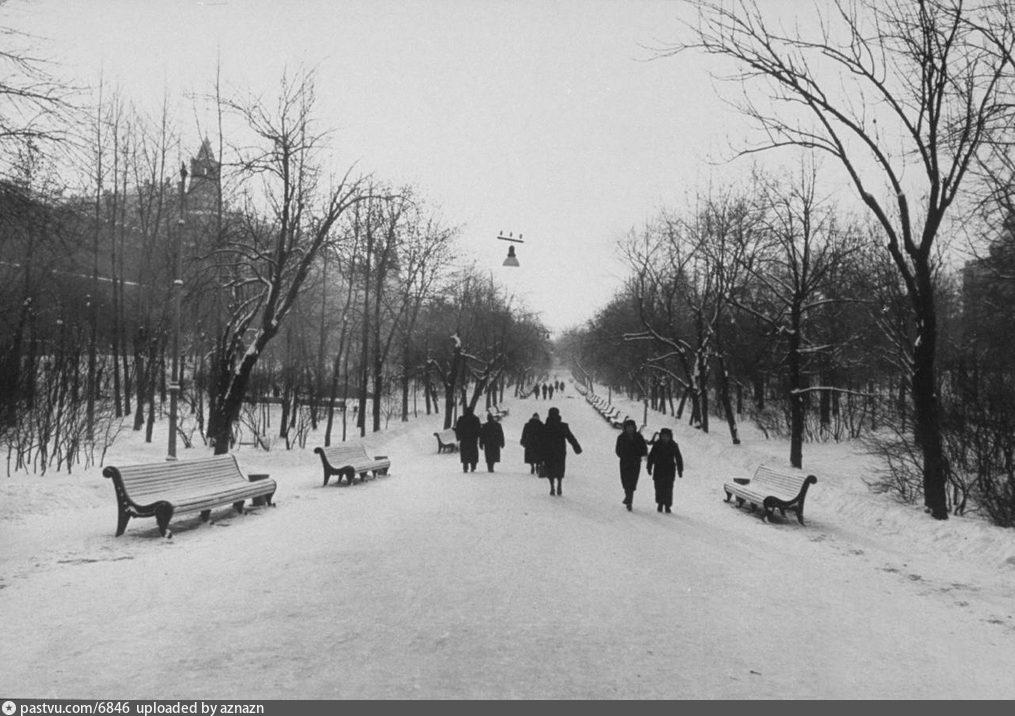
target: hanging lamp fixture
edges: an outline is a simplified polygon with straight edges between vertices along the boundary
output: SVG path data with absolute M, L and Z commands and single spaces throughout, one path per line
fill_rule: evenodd
M 520 265 L 513 245 L 510 245 L 508 249 L 508 254 L 502 265 L 510 267 L 519 267 Z M 524 243 L 521 233 L 517 238 L 513 237 L 513 233 L 510 233 L 506 236 L 500 231 L 496 239 L 517 243 Z

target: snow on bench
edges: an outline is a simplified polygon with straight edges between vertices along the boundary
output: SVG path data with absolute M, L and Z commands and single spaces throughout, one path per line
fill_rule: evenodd
M 437 439 L 438 447 L 438 453 L 447 452 L 452 453 L 458 451 L 458 444 L 454 429 L 448 429 L 433 433 Z
M 320 455 L 323 468 L 323 485 L 327 486 L 331 475 L 337 475 L 336 484 L 338 484 L 343 476 L 347 479 L 348 484 L 352 484 L 355 476 L 359 475 L 361 483 L 366 477 L 367 473 L 371 473 L 374 478 L 379 474 L 387 475 L 391 462 L 386 456 L 380 456 L 370 457 L 367 453 L 364 445 L 342 445 L 327 447 L 315 447 L 314 452 Z
M 787 509 L 794 511 L 800 524 L 804 524 L 803 516 L 804 502 L 809 486 L 816 483 L 817 479 L 814 475 L 794 474 L 779 472 L 765 466 L 759 466 L 750 480 L 738 479 L 724 484 L 723 488 L 726 494 L 726 502 L 736 497 L 738 508 L 746 502 L 750 504 L 752 511 L 760 505 L 763 509 L 762 521 L 767 520 L 777 508 L 784 518 Z
M 168 525 L 174 514 L 200 511 L 202 519 L 208 520 L 212 508 L 230 504 L 242 515 L 244 500 L 264 497 L 269 505 L 276 488 L 275 480 L 267 479 L 251 482 L 241 472 L 233 455 L 227 454 L 204 459 L 171 461 L 122 467 L 108 466 L 103 470 L 103 476 L 112 479 L 117 500 L 118 514 L 117 537 L 123 534 L 131 517 L 156 517 L 159 533 L 166 538 L 173 537 Z

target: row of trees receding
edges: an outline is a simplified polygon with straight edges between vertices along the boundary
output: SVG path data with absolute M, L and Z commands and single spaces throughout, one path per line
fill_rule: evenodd
M 175 395 L 180 399 L 176 434 L 185 446 L 205 440 L 223 453 L 237 442 L 303 444 L 314 430 L 324 444 L 381 429 L 389 419 L 442 411 L 447 425 L 460 404 L 497 403 L 506 388 L 529 381 L 549 368 L 548 334 L 537 317 L 525 311 L 485 273 L 460 261 L 456 247 L 459 229 L 447 223 L 416 187 L 392 185 L 351 168 L 336 174 L 328 135 L 316 118 L 313 74 L 283 77 L 275 98 L 225 98 L 217 87 L 203 99 L 215 121 L 217 147 L 206 137 L 187 168 L 176 168 L 188 145 L 165 109 L 153 119 L 118 95 L 102 98 L 77 146 L 87 158 L 80 186 L 67 186 L 62 156 L 39 142 L 20 141 L 2 189 L 7 210 L 0 217 L 0 244 L 3 248 L 0 330 L 0 427 L 10 469 L 57 469 L 101 459 L 126 418 L 151 441 L 155 422 Z
M 1009 417 L 1011 373 L 997 361 L 1010 327 L 1010 276 L 1004 263 L 1011 254 L 1012 141 L 1015 137 L 1015 9 L 1010 2 L 969 4 L 944 0 L 885 5 L 874 2 L 837 2 L 790 26 L 768 17 L 763 7 L 747 0 L 735 3 L 688 2 L 698 16 L 686 42 L 660 50 L 660 56 L 685 58 L 697 52 L 724 64 L 720 73 L 742 92 L 733 102 L 758 127 L 760 140 L 739 150 L 742 155 L 771 149 L 802 150 L 814 157 L 795 178 L 756 176 L 750 191 L 712 190 L 684 215 L 663 215 L 624 245 L 633 275 L 621 295 L 568 343 L 585 368 L 663 403 L 679 395 L 677 414 L 689 402 L 691 420 L 706 431 L 714 399 L 737 443 L 736 415 L 744 413 L 744 396 L 763 429 L 778 427 L 767 401 L 775 395 L 790 442 L 790 464 L 801 467 L 804 440 L 811 435 L 856 436 L 865 428 L 877 437 L 889 470 L 879 486 L 922 501 L 936 519 L 965 510 L 971 496 L 1001 524 L 1015 524 L 1015 491 Z M 980 246 L 992 241 L 991 253 L 969 264 L 961 279 L 947 266 L 959 232 L 973 226 Z M 850 217 L 821 190 L 817 170 L 844 178 L 866 213 Z

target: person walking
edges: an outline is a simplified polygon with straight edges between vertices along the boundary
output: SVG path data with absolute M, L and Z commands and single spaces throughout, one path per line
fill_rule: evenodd
M 649 452 L 643 436 L 637 430 L 637 425 L 634 420 L 628 419 L 624 421 L 621 434 L 617 438 L 615 452 L 619 459 L 620 476 L 625 495 L 623 502 L 628 511 L 632 511 L 633 495 L 636 489 L 641 467 L 641 459 Z
M 464 472 L 475 471 L 478 460 L 478 442 L 481 430 L 481 424 L 472 407 L 467 406 L 457 421 L 454 429 L 459 445 L 459 453 Z
M 553 395 L 555 389 L 553 385 L 548 386 L 548 393 L 549 399 L 553 400 Z
M 541 462 L 540 451 L 540 442 L 543 425 L 538 413 L 534 413 L 530 419 L 523 428 L 521 438 L 521 444 L 524 449 L 524 462 L 530 465 L 530 474 L 535 474 L 537 465 Z
M 483 450 L 486 463 L 488 468 L 488 472 L 494 472 L 494 464 L 500 461 L 500 453 L 505 444 L 504 432 L 500 423 L 494 419 L 491 413 L 487 413 L 487 421 L 482 425 L 479 438 L 479 445 Z
M 559 409 L 555 407 L 551 407 L 544 425 L 540 442 L 541 455 L 550 483 L 550 495 L 562 496 L 562 480 L 565 474 L 566 466 L 566 445 L 570 444 L 576 455 L 582 454 L 582 448 L 572 433 L 567 423 L 562 422 Z
M 678 445 L 674 439 L 670 428 L 662 428 L 659 432 L 659 437 L 648 454 L 647 465 L 647 473 L 653 477 L 657 506 L 657 511 L 671 513 L 675 474 L 682 479 L 683 465 L 682 456 Z
M 547 399 L 548 390 L 548 386 L 545 382 L 542 385 L 542 396 L 544 400 Z

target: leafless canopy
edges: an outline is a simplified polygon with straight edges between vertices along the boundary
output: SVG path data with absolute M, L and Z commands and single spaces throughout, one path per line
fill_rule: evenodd
M 836 0 L 828 12 L 814 11 L 816 29 L 807 33 L 799 26 L 785 28 L 766 17 L 764 10 L 751 0 L 731 3 L 691 2 L 698 12 L 695 40 L 662 50 L 668 56 L 694 49 L 735 61 L 736 69 L 725 77 L 744 89 L 736 105 L 762 129 L 764 141 L 742 149 L 744 154 L 786 145 L 818 150 L 835 156 L 887 234 L 889 248 L 911 292 L 920 290 L 903 254 L 928 256 L 945 212 L 954 201 L 977 154 L 992 143 L 1011 139 L 1013 128 L 1013 93 L 1015 33 L 1012 2 L 963 3 L 958 0 L 924 0 L 902 3 Z M 906 196 L 914 190 L 927 197 L 921 211 L 915 211 Z

